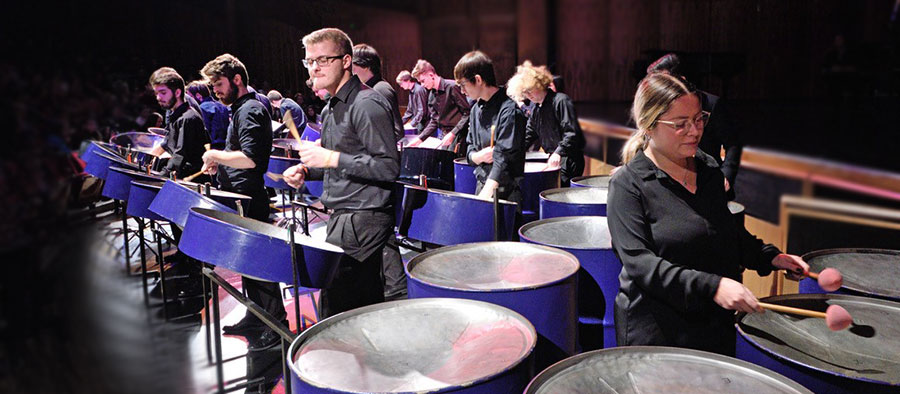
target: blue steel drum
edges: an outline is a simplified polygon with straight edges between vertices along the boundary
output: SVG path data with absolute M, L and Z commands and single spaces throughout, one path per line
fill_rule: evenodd
M 298 150 L 299 150 L 300 143 L 292 138 L 281 138 L 277 139 L 273 139 L 273 150 L 271 155 L 276 156 L 286 157 L 293 158 L 299 158 Z
M 583 176 L 572 178 L 571 183 L 571 187 L 592 187 L 609 188 L 610 175 L 592 175 L 588 176 Z
M 400 160 L 400 171 L 398 181 L 414 184 L 420 184 L 419 176 L 426 175 L 428 187 L 432 187 L 445 190 L 453 190 L 454 184 L 454 160 L 456 156 L 454 152 L 448 150 L 413 147 L 403 147 L 401 151 Z
M 132 150 L 140 152 L 149 153 L 155 146 L 160 145 L 165 141 L 165 136 L 146 132 L 125 132 L 114 135 L 110 138 L 110 143 L 122 147 L 126 148 L 130 147 Z
M 147 131 L 150 133 L 162 136 L 166 136 L 168 132 L 168 130 L 164 128 L 152 127 L 148 127 Z
M 164 181 L 165 178 L 125 168 L 115 167 L 110 167 L 107 173 L 107 177 L 102 190 L 102 195 L 106 197 L 123 201 L 128 201 L 131 187 L 132 180 L 149 180 Z
M 474 242 L 498 240 L 512 240 L 515 234 L 515 219 L 517 204 L 500 199 L 500 232 L 495 239 L 494 226 L 494 210 L 493 201 L 479 198 L 473 195 L 435 189 L 427 189 L 412 185 L 404 185 L 403 208 L 403 219 L 399 226 L 402 234 L 414 239 L 440 245 L 451 245 Z
M 606 216 L 607 208 L 607 197 L 608 189 L 592 187 L 577 187 L 575 188 L 559 188 L 547 190 L 540 193 L 540 218 L 544 219 L 556 217 L 573 216 Z
M 617 346 L 614 319 L 614 302 L 619 290 L 619 275 L 623 266 L 612 249 L 611 238 L 606 217 L 593 216 L 583 217 L 564 217 L 538 220 L 522 226 L 519 231 L 520 239 L 524 242 L 539 244 L 559 248 L 576 256 L 580 262 L 578 295 L 579 321 L 579 343 L 582 351 L 613 347 Z
M 90 162 L 95 159 L 93 155 L 97 152 L 104 152 L 110 155 L 114 156 L 118 156 L 117 147 L 114 145 L 108 143 L 97 141 L 90 141 L 84 152 L 82 158 L 86 163 L 90 163 Z
M 194 207 L 190 210 L 178 248 L 192 258 L 251 277 L 272 282 L 293 283 L 293 269 L 291 261 L 291 248 L 287 230 L 268 223 L 217 210 Z M 316 239 L 301 233 L 294 234 L 299 273 L 298 281 L 301 286 L 313 288 L 328 288 L 338 269 L 343 248 L 327 243 L 324 239 Z
M 768 311 L 761 313 L 738 313 L 736 326 L 737 334 L 736 356 L 786 376 L 816 393 L 900 393 L 900 303 L 865 297 L 833 294 L 794 294 L 764 298 L 760 301 L 824 312 L 829 305 L 839 305 L 847 310 L 853 319 L 853 325 L 846 330 L 832 331 L 827 328 L 824 319 L 804 317 Z
M 300 158 L 292 158 L 277 156 L 270 156 L 267 172 L 280 175 L 290 167 L 301 163 Z M 264 182 L 265 186 L 281 190 L 291 189 L 292 187 L 287 184 L 282 178 L 274 179 L 268 176 L 264 176 Z
M 301 140 L 312 141 L 314 142 L 321 139 L 321 125 L 307 122 L 306 126 L 301 134 Z
M 183 228 L 188 218 L 190 208 L 196 207 L 213 209 L 237 214 L 235 201 L 240 201 L 245 208 L 250 206 L 251 197 L 235 193 L 218 190 L 210 190 L 210 198 L 197 191 L 198 184 L 191 184 L 187 185 L 169 180 L 162 185 L 161 189 L 149 208 L 153 212 L 171 222 Z
M 900 251 L 884 249 L 844 248 L 840 249 L 829 249 L 811 252 L 801 256 L 808 263 L 812 272 L 820 272 L 826 268 L 834 268 L 841 272 L 843 279 L 843 285 L 835 293 L 856 295 L 879 298 L 892 301 L 900 301 Z M 806 278 L 799 282 L 799 293 L 826 293 L 814 279 Z
M 524 170 L 525 172 L 521 187 L 522 193 L 522 214 L 525 222 L 529 222 L 537 219 L 540 203 L 540 193 L 546 190 L 558 188 L 560 186 L 559 182 L 559 167 L 547 168 L 546 162 L 526 162 Z
M 410 128 L 404 128 L 404 134 L 405 136 L 414 135 L 418 135 L 418 129 L 414 127 Z
M 454 159 L 454 191 L 460 193 L 475 194 L 477 186 L 477 180 L 474 172 L 476 167 L 468 163 L 467 159 L 465 157 L 461 158 Z
M 680 393 L 703 394 L 742 393 L 759 394 L 766 393 L 805 394 L 812 392 L 784 376 L 744 361 L 713 353 L 683 348 L 648 346 L 632 346 L 588 352 L 564 360 L 539 373 L 526 388 L 525 394 L 575 394 L 598 393 Z
M 410 260 L 406 267 L 409 298 L 439 297 L 472 299 L 488 302 L 509 308 L 525 316 L 536 328 L 539 338 L 536 360 L 537 366 L 541 368 L 576 353 L 577 347 L 577 273 L 579 269 L 578 260 L 570 253 L 546 246 L 515 242 L 482 242 L 440 248 L 420 254 Z
M 300 163 L 298 149 L 300 143 L 291 137 L 290 139 L 273 139 L 273 151 L 270 157 L 269 168 L 268 172 L 280 174 L 287 168 L 288 163 L 294 163 L 290 165 Z M 321 197 L 323 190 L 323 181 L 307 181 L 304 183 L 307 193 L 316 197 Z M 288 189 L 287 184 L 282 180 L 275 182 L 266 177 L 266 186 L 281 189 Z M 282 163 L 275 163 L 272 159 L 282 160 Z M 276 184 L 283 184 L 284 186 L 275 187 Z M 271 166 L 277 166 L 278 171 Z
M 86 164 L 85 172 L 95 177 L 105 180 L 108 176 L 108 169 L 111 167 L 115 167 L 128 168 L 137 171 L 141 170 L 137 164 L 131 163 L 115 154 L 97 150 L 93 152 L 91 161 Z
M 129 216 L 145 218 L 152 220 L 164 221 L 166 219 L 149 210 L 149 208 L 165 181 L 133 180 L 131 184 L 126 212 Z
M 531 358 L 537 336 L 533 325 L 520 314 L 503 307 L 473 300 L 431 298 L 394 301 L 362 307 L 327 318 L 300 333 L 288 349 L 292 393 L 425 393 L 518 394 L 524 389 L 530 376 Z

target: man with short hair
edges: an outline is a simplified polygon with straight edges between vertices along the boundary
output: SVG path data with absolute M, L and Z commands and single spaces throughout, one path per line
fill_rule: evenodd
M 392 117 L 394 122 L 396 140 L 398 140 L 404 136 L 403 122 L 400 115 L 399 106 L 396 93 L 393 87 L 387 82 L 383 80 L 382 73 L 382 62 L 380 57 L 374 47 L 364 43 L 360 43 L 353 47 L 353 58 L 352 73 L 358 76 L 360 80 L 368 86 L 372 88 L 387 99 L 391 106 Z
M 306 125 L 307 120 L 305 115 L 305 111 L 300 107 L 300 105 L 290 98 L 285 98 L 276 90 L 272 90 L 266 95 L 273 107 L 273 111 L 276 116 L 277 120 L 282 121 L 287 111 L 291 111 L 291 117 L 300 133 L 302 133 Z
M 174 172 L 177 177 L 186 177 L 199 171 L 203 166 L 202 156 L 205 150 L 204 145 L 211 141 L 200 115 L 183 100 L 185 89 L 184 79 L 173 69 L 168 67 L 162 67 L 154 72 L 149 79 L 149 83 L 160 106 L 165 110 L 165 126 L 167 133 L 163 144 L 154 148 L 152 154 L 158 156 L 167 151 L 171 156 L 163 171 L 166 176 Z
M 265 107 L 256 99 L 256 95 L 248 90 L 249 77 L 245 67 L 235 56 L 224 54 L 205 64 L 201 72 L 210 82 L 218 99 L 232 108 L 232 126 L 229 130 L 224 150 L 210 150 L 203 155 L 204 168 L 216 176 L 223 190 L 249 195 L 253 199 L 244 210 L 246 216 L 253 219 L 269 222 L 269 198 L 264 186 L 263 176 L 267 168 L 272 145 L 271 119 Z M 250 299 L 278 320 L 284 320 L 286 316 L 279 284 L 242 277 L 243 287 Z M 227 334 L 246 335 L 250 341 L 249 350 L 256 351 L 268 349 L 279 343 L 281 337 L 252 314 L 248 312 L 240 322 L 223 330 Z M 250 335 L 262 331 L 258 336 Z
M 188 94 L 193 97 L 199 102 L 200 112 L 202 116 L 204 125 L 209 133 L 212 149 L 224 149 L 227 131 L 231 121 L 228 108 L 223 104 L 217 101 L 212 98 L 206 81 L 193 81 L 188 86 Z
M 476 101 L 472 108 L 469 120 L 469 127 L 467 156 L 469 163 L 477 166 L 475 173 L 478 182 L 476 192 L 480 198 L 492 198 L 495 192 L 499 198 L 516 202 L 522 202 L 520 183 L 524 177 L 525 149 L 524 143 L 526 120 L 523 114 L 514 101 L 507 96 L 505 91 L 497 86 L 492 60 L 480 51 L 473 51 L 463 55 L 454 68 L 454 75 L 463 92 L 470 98 Z
M 326 207 L 334 210 L 327 223 L 327 241 L 345 249 L 337 276 L 330 287 L 321 291 L 322 318 L 384 300 L 382 272 L 383 250 L 393 235 L 394 215 L 392 192 L 394 182 L 399 174 L 399 154 L 396 148 L 392 107 L 382 95 L 362 83 L 357 75 L 352 74 L 352 43 L 347 35 L 339 29 L 327 28 L 312 32 L 302 39 L 306 54 L 304 62 L 314 83 L 313 90 L 326 89 L 330 96 L 322 115 L 321 146 L 311 143 L 302 144 L 299 152 L 304 164 L 289 168 L 283 174 L 287 183 L 299 188 L 306 179 L 324 179 L 324 191 L 320 199 Z
M 439 128 L 444 135 L 437 134 L 436 136 L 442 138 L 441 147 L 453 146 L 456 151 L 460 153 L 465 152 L 465 144 L 469 121 L 470 105 L 461 91 L 454 81 L 444 79 L 437 75 L 434 68 L 428 61 L 420 59 L 411 73 L 412 77 L 418 80 L 425 89 L 429 90 L 428 104 L 430 115 L 421 133 L 408 146 L 417 146 L 430 136 L 435 135 Z
M 406 111 L 402 117 L 402 122 L 416 129 L 421 132 L 425 126 L 425 121 L 429 119 L 428 102 L 428 91 L 412 77 L 409 71 L 403 70 L 397 76 L 396 81 L 401 88 L 409 91 L 409 97 Z

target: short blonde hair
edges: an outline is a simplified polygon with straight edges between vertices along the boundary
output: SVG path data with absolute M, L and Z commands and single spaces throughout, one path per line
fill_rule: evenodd
M 399 84 L 400 83 L 408 82 L 412 81 L 413 78 L 411 74 L 408 70 L 402 70 L 398 75 L 396 78 L 396 82 Z
M 421 75 L 426 72 L 430 72 L 435 73 L 434 67 L 427 61 L 423 59 L 419 59 L 411 72 L 412 77 L 418 80 Z
M 649 136 L 648 131 L 654 127 L 661 116 L 667 112 L 674 101 L 686 95 L 692 94 L 696 95 L 696 89 L 685 80 L 667 73 L 658 73 L 650 73 L 639 83 L 632 106 L 631 115 L 637 129 L 624 145 L 621 153 L 623 164 L 629 162 L 640 151 L 646 148 L 649 142 Z
M 523 64 L 517 67 L 516 74 L 511 77 L 507 84 L 507 95 L 519 102 L 523 101 L 525 92 L 539 89 L 548 90 L 553 79 L 552 75 L 545 66 L 535 66 L 527 59 Z
M 336 54 L 340 56 L 349 55 L 353 56 L 353 45 L 352 41 L 346 33 L 339 29 L 335 28 L 324 28 L 315 31 L 303 37 L 302 42 L 304 47 L 326 41 L 334 43 L 340 53 Z

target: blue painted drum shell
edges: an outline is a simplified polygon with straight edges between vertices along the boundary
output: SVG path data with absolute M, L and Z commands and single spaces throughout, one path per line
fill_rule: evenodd
M 600 188 L 557 188 L 546 190 L 540 193 L 540 211 L 539 218 L 543 219 L 568 216 L 606 216 L 607 211 L 606 194 L 606 189 Z M 558 201 L 559 197 L 563 197 L 567 194 L 587 194 L 590 193 L 596 193 L 598 197 L 596 201 L 573 203 L 574 202 Z
M 469 164 L 466 158 L 458 158 L 454 160 L 454 191 L 460 193 L 475 194 L 477 186 L 477 180 L 475 174 L 474 175 L 475 166 Z
M 289 168 L 302 162 L 299 158 L 293 158 L 277 156 L 270 156 L 267 171 L 279 175 Z M 286 190 L 292 188 L 282 179 L 274 180 L 268 176 L 264 176 L 264 180 L 265 186 L 281 190 Z
M 546 169 L 546 162 L 526 162 L 524 177 L 521 187 L 522 191 L 522 213 L 528 219 L 533 219 L 537 217 L 540 205 L 540 193 L 547 190 L 559 188 L 559 168 Z
M 112 166 L 127 168 L 135 170 L 139 170 L 138 165 L 127 162 L 126 160 L 114 154 L 101 151 L 95 151 L 92 155 L 92 160 L 88 162 L 85 168 L 85 172 L 95 177 L 105 180 L 108 176 L 108 168 Z
M 619 291 L 619 276 L 623 266 L 612 249 L 610 236 L 608 231 L 604 234 L 591 234 L 597 241 L 597 247 L 567 246 L 557 240 L 541 239 L 533 230 L 548 226 L 557 226 L 573 231 L 582 231 L 589 232 L 597 229 L 584 227 L 583 221 L 597 221 L 606 226 L 606 217 L 559 217 L 535 221 L 522 226 L 519 231 L 520 241 L 554 247 L 570 253 L 578 258 L 581 268 L 579 275 L 587 274 L 599 288 L 600 294 L 584 293 L 596 289 L 592 286 L 585 286 L 583 280 L 579 286 L 579 317 L 582 327 L 582 334 L 600 334 L 590 327 L 595 319 L 599 319 L 602 326 L 602 341 L 589 341 L 593 338 L 581 338 L 581 350 L 596 350 L 584 348 L 586 343 L 601 342 L 603 348 L 617 347 L 614 317 L 615 298 Z M 597 305 L 596 298 L 600 299 L 599 306 L 593 306 L 600 311 L 589 310 L 588 305 L 581 305 L 581 301 L 588 299 L 593 301 L 590 305 Z M 601 316 L 591 316 L 598 312 Z
M 802 340 L 807 337 L 817 337 L 817 342 L 802 341 L 812 348 L 797 347 L 798 339 L 786 337 L 783 333 L 765 331 L 746 324 L 747 313 L 738 313 L 735 328 L 737 333 L 736 358 L 762 366 L 782 375 L 817 393 L 897 393 L 900 389 L 900 382 L 897 364 L 889 364 L 891 360 L 884 360 L 883 364 L 892 366 L 893 370 L 883 371 L 869 369 L 865 359 L 854 359 L 853 354 L 867 354 L 866 349 L 857 348 L 858 344 L 869 342 L 868 347 L 881 349 L 886 354 L 897 354 L 898 340 L 890 331 L 896 332 L 896 317 L 886 311 L 892 310 L 900 316 L 900 303 L 872 298 L 837 294 L 792 294 L 762 298 L 760 301 L 793 306 L 807 309 L 824 310 L 826 305 L 814 307 L 803 303 L 842 304 L 854 318 L 854 326 L 845 330 L 850 338 L 863 338 L 843 341 L 839 344 L 841 332 L 835 333 L 833 337 L 820 337 L 818 332 L 804 332 L 799 334 L 801 327 L 791 330 Z M 839 353 L 850 354 L 843 360 L 820 359 L 820 354 L 831 354 L 831 350 L 818 348 L 832 345 L 851 349 Z M 776 348 L 770 348 L 771 342 L 790 349 L 796 354 L 791 355 L 783 354 Z M 854 369 L 860 369 L 849 374 L 841 374 L 837 368 Z M 815 318 L 796 318 L 789 321 L 809 319 L 817 321 L 824 327 L 825 322 Z M 888 379 L 888 377 L 898 380 L 893 383 L 874 379 Z M 871 309 L 866 311 L 857 308 Z
M 348 319 L 371 310 L 381 308 L 389 308 L 401 303 L 432 302 L 453 302 L 461 300 L 419 300 L 392 301 L 359 308 L 330 317 L 300 333 L 290 345 L 286 362 L 291 373 L 291 388 L 293 393 L 327 394 L 342 393 L 347 392 L 331 388 L 316 386 L 301 378 L 294 362 L 302 346 L 313 337 L 337 322 Z M 526 387 L 532 374 L 533 366 L 533 355 L 531 354 L 503 372 L 461 385 L 456 385 L 428 392 L 429 393 L 488 394 L 518 394 Z M 418 394 L 419 392 L 407 392 L 393 391 L 390 393 L 407 394 Z M 532 344 L 531 351 L 535 350 Z M 497 305 L 491 305 L 499 309 Z
M 208 208 L 231 213 L 237 213 L 235 209 L 213 199 L 202 195 L 198 192 L 176 182 L 168 180 L 162 186 L 157 196 L 150 206 L 150 210 L 169 221 L 183 228 L 186 224 L 190 208 L 198 207 L 203 208 Z M 249 203 L 249 197 L 245 200 Z
M 264 280 L 292 284 L 293 280 L 293 268 L 291 262 L 291 250 L 286 229 L 252 219 L 241 217 L 233 213 L 195 207 L 190 209 L 181 240 L 178 248 L 189 256 L 201 261 L 239 273 Z M 301 286 L 313 288 L 327 288 L 336 274 L 343 251 L 338 246 L 327 245 L 330 250 L 319 247 L 326 242 L 303 242 L 309 238 L 299 233 L 295 237 L 297 252 L 299 276 L 298 281 Z
M 124 201 L 128 201 L 131 187 L 131 181 L 136 180 L 149 180 L 164 181 L 165 178 L 128 169 L 116 167 L 110 167 L 107 173 L 107 177 L 102 191 L 102 195 L 113 199 Z
M 401 230 L 408 229 L 406 235 L 414 239 L 440 245 L 451 245 L 474 242 L 491 241 L 495 240 L 493 221 L 494 213 L 492 201 L 480 199 L 473 195 L 435 189 L 426 189 L 412 185 L 404 185 L 404 209 L 410 211 L 409 223 L 400 223 Z M 500 200 L 501 224 L 499 240 L 511 240 L 515 230 L 516 203 Z
M 131 182 L 131 187 L 129 190 L 129 197 L 126 212 L 130 216 L 143 218 L 160 221 L 165 221 L 166 219 L 148 209 L 159 192 L 162 182 L 151 182 L 136 180 Z

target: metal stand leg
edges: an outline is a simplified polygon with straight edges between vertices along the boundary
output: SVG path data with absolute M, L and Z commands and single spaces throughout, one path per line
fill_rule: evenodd
M 154 239 L 157 245 L 157 256 L 160 279 L 160 285 L 162 300 L 164 321 L 168 321 L 169 320 L 167 304 L 167 293 L 166 291 L 164 262 L 162 246 L 161 225 L 151 220 L 151 224 L 154 228 Z
M 135 217 L 138 223 L 139 250 L 140 254 L 142 286 L 145 306 L 149 307 L 149 293 L 147 279 L 147 274 L 145 250 L 145 239 L 144 235 L 145 227 L 144 219 Z
M 292 394 L 292 389 L 290 383 L 288 363 L 289 358 L 288 351 L 290 344 L 282 338 L 281 342 L 282 354 L 282 361 L 283 376 L 282 380 L 284 385 L 284 392 L 287 394 Z
M 127 221 L 126 202 L 122 200 L 121 205 L 122 213 L 122 226 L 123 244 L 123 248 L 125 263 L 126 275 L 129 276 L 131 275 L 130 257 L 129 249 L 128 230 Z
M 203 319 L 205 323 L 206 338 L 206 350 L 208 361 L 211 365 L 213 363 L 212 352 L 212 340 L 211 333 L 212 335 L 210 324 L 210 314 L 209 309 L 211 296 L 210 298 L 207 290 L 211 288 L 211 284 L 206 276 L 204 274 L 201 278 L 204 305 L 202 310 L 203 314 Z M 202 267 L 213 269 L 204 263 Z
M 218 292 L 218 286 L 215 282 L 211 282 L 212 298 L 212 309 L 214 329 L 214 337 L 215 357 L 218 391 L 218 393 L 225 393 L 224 382 L 223 362 L 221 338 L 219 334 L 220 332 L 220 316 Z

